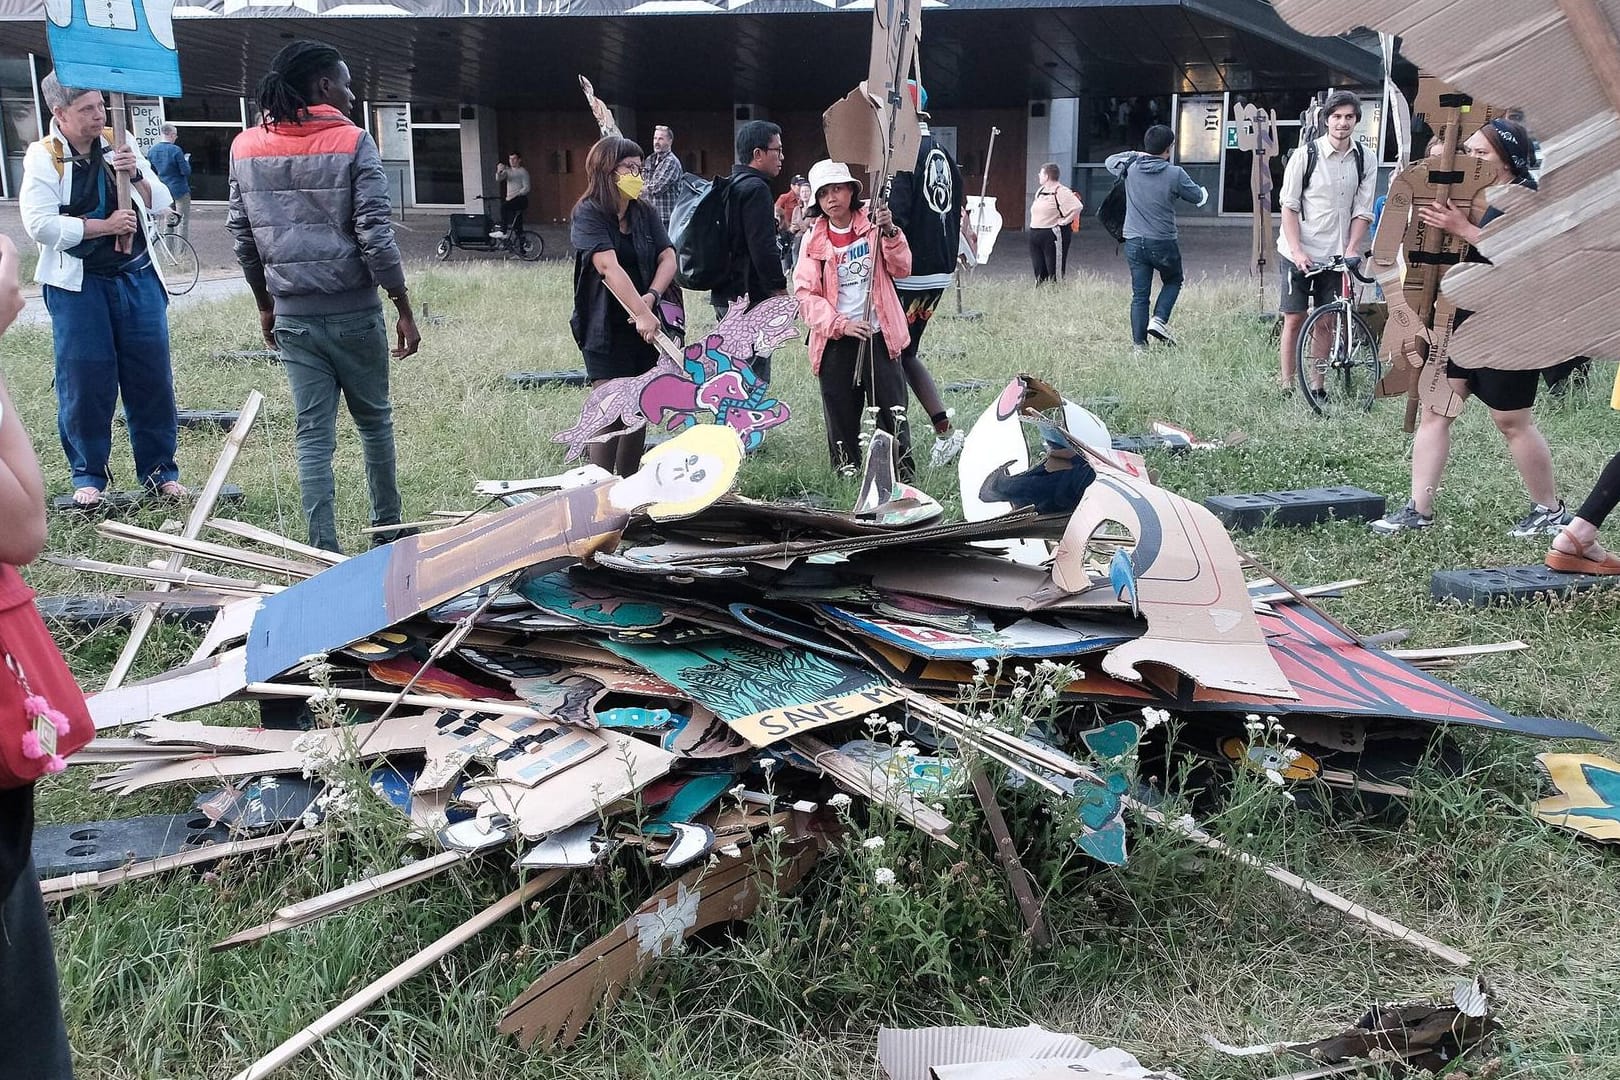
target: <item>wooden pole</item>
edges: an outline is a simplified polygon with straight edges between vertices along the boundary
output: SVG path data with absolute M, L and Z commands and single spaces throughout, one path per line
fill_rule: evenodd
M 236 459 L 263 402 L 263 395 L 256 390 L 249 392 L 215 465 L 186 522 L 182 535 L 186 539 L 194 539 L 211 513 L 228 474 Z M 139 613 L 130 634 L 103 687 L 107 691 L 121 686 L 158 614 L 159 604 L 147 604 Z M 114 93 L 115 135 L 122 145 L 123 94 Z M 164 568 L 171 573 L 180 571 L 185 560 L 184 553 L 174 552 Z M 119 173 L 120 207 L 126 207 L 129 198 L 127 177 Z M 168 591 L 172 583 L 161 581 L 154 587 L 159 591 Z
M 110 92 L 110 104 L 114 147 L 118 148 L 124 145 L 127 134 L 127 124 L 124 92 Z M 122 172 L 116 172 L 117 206 L 118 210 L 127 210 L 132 208 L 130 176 Z M 115 250 L 121 254 L 130 254 L 133 246 L 133 236 L 120 236 L 115 239 Z
M 232 1080 L 258 1080 L 275 1072 L 342 1024 L 358 1015 L 393 989 L 430 967 L 452 951 L 560 880 L 568 871 L 550 870 L 526 881 L 523 885 L 400 964 L 294 1035 L 272 1051 L 236 1075 Z
M 974 764 L 969 771 L 974 790 L 984 812 L 987 825 L 995 842 L 998 856 L 1017 904 L 1029 930 L 1031 941 L 1041 948 L 1050 947 L 1051 939 L 1045 924 L 1041 905 L 1033 890 L 1027 873 L 1023 868 L 1004 816 L 997 801 L 994 788 L 982 765 Z

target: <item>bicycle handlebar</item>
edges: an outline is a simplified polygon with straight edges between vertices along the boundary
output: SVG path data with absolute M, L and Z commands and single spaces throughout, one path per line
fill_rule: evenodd
M 1366 284 L 1376 284 L 1375 279 L 1365 275 L 1361 272 L 1360 268 L 1364 261 L 1363 257 L 1353 257 L 1353 261 L 1343 256 L 1336 256 L 1329 260 L 1312 262 L 1312 269 L 1307 272 L 1305 276 L 1313 276 L 1322 272 L 1348 272 L 1353 277 Z

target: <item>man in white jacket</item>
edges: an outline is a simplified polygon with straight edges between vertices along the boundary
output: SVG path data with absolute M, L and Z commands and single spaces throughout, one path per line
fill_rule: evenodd
M 111 425 L 118 398 L 122 393 L 137 477 L 147 490 L 172 498 L 188 496 L 176 466 L 177 421 L 170 356 L 166 290 L 149 252 L 150 214 L 164 214 L 172 204 L 170 193 L 130 142 L 114 147 L 106 134 L 106 111 L 100 91 L 63 87 L 52 73 L 42 80 L 41 90 L 52 116 L 50 135 L 27 148 L 19 205 L 24 228 L 40 247 L 36 276 L 52 319 L 60 439 L 72 471 L 75 502 L 86 509 L 98 505 L 110 480 Z M 117 208 L 117 174 L 128 175 L 135 209 Z

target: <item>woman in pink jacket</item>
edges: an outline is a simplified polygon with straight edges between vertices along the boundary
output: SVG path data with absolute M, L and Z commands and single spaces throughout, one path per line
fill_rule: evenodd
M 808 174 L 815 204 L 805 212 L 813 224 L 795 268 L 793 286 L 801 314 L 809 325 L 812 370 L 820 382 L 830 458 L 834 468 L 849 475 L 859 466 L 862 406 L 875 405 L 877 426 L 893 434 L 899 446 L 898 472 L 909 481 L 913 472 L 907 418 L 907 385 L 899 357 L 910 338 L 904 312 L 891 279 L 910 274 L 912 256 L 903 233 L 894 225 L 888 207 L 876 204 L 870 214 L 863 208 L 862 186 L 842 163 L 822 160 Z M 862 342 L 871 342 L 863 359 Z

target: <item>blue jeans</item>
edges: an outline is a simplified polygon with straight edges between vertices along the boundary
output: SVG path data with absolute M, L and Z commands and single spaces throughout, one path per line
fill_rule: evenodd
M 1183 282 L 1181 254 L 1177 240 L 1132 238 L 1125 241 L 1124 250 L 1132 281 L 1131 321 L 1132 341 L 1139 345 L 1146 344 L 1149 319 L 1149 301 L 1154 271 L 1158 271 L 1163 284 L 1157 302 L 1153 306 L 1153 315 L 1165 323 L 1169 321 Z
M 111 424 L 121 392 L 138 482 L 151 489 L 180 476 L 176 463 L 177 421 L 169 346 L 167 293 L 151 266 L 135 272 L 113 276 L 85 274 L 78 293 L 46 284 L 42 292 L 52 320 L 59 436 L 72 473 L 72 486 L 105 489 L 110 482 Z
M 336 447 L 336 422 L 339 393 L 343 396 L 360 436 L 369 492 L 372 526 L 400 523 L 401 503 L 396 480 L 396 456 L 389 391 L 390 358 L 385 317 L 380 304 L 364 311 L 314 316 L 276 315 L 274 333 L 288 378 L 296 415 L 295 441 L 302 506 L 311 546 L 340 553 L 335 520 L 335 485 L 332 462 Z

